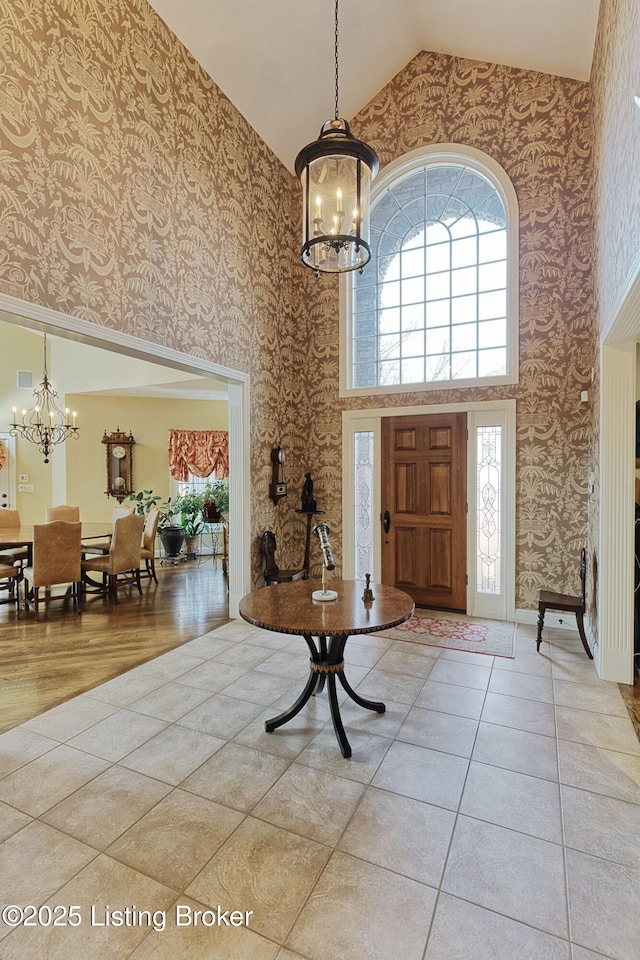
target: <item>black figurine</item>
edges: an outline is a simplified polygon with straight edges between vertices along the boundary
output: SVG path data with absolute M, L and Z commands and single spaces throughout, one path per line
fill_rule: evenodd
M 370 586 L 370 580 L 371 576 L 368 572 L 365 576 L 366 576 L 366 584 L 362 599 L 364 603 L 370 602 L 374 600 L 373 592 Z
M 301 511 L 307 513 L 313 513 L 317 511 L 317 501 L 313 497 L 313 481 L 309 472 L 305 474 L 305 481 L 302 490 L 302 498 Z

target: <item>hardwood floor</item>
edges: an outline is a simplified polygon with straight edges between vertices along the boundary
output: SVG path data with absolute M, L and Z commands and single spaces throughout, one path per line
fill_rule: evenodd
M 36 625 L 32 612 L 21 611 L 17 619 L 12 605 L 0 605 L 0 732 L 26 720 L 129 669 L 225 623 L 229 619 L 227 585 L 220 563 L 194 561 L 176 566 L 157 566 L 159 584 L 144 579 L 142 598 L 135 587 L 124 587 L 117 606 L 99 596 L 86 595 L 81 616 L 74 614 L 69 601 L 48 604 L 46 614 L 41 613 L 41 622 Z
M 636 677 L 635 681 L 633 685 L 620 684 L 619 688 L 635 730 L 640 740 L 640 678 Z

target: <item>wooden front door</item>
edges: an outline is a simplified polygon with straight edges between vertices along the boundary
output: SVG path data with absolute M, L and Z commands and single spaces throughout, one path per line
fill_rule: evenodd
M 460 611 L 466 611 L 466 413 L 382 418 L 382 581 L 410 594 L 416 604 Z

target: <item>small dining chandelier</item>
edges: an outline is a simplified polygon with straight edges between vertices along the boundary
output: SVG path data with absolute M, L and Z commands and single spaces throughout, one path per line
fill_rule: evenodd
M 370 185 L 379 168 L 378 157 L 372 148 L 352 135 L 348 123 L 339 116 L 338 35 L 338 0 L 335 0 L 335 117 L 323 124 L 318 139 L 304 147 L 295 160 L 295 171 L 301 182 L 303 190 L 303 241 L 301 256 L 303 263 L 317 273 L 341 273 L 363 268 L 371 257 L 369 238 Z
M 56 403 L 57 394 L 49 382 L 47 366 L 47 338 L 44 334 L 44 360 L 43 379 L 38 389 L 33 391 L 36 402 L 31 408 L 22 410 L 21 423 L 17 422 L 17 407 L 12 407 L 13 419 L 10 432 L 12 436 L 18 436 L 36 444 L 43 455 L 45 464 L 49 462 L 49 456 L 53 446 L 65 441 L 70 437 L 78 438 L 79 430 L 76 426 L 76 411 L 70 413 L 68 408 L 63 412 Z

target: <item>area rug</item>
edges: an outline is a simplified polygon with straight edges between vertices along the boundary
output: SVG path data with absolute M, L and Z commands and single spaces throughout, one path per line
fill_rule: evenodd
M 390 630 L 382 631 L 378 635 L 411 643 L 430 645 L 470 652 L 510 658 L 514 658 L 516 624 L 502 621 L 484 620 L 438 611 L 416 609 L 414 616 L 409 620 Z

